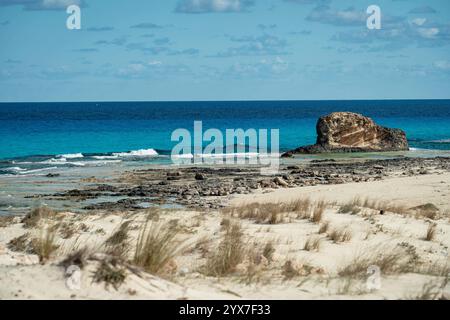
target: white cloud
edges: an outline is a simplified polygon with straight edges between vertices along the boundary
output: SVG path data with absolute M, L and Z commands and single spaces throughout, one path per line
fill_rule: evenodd
M 438 35 L 440 31 L 439 28 L 432 27 L 434 28 L 418 28 L 417 30 L 420 35 L 425 38 L 430 39 L 434 39 Z
M 152 60 L 148 62 L 148 65 L 152 66 L 157 65 L 161 65 L 162 63 L 161 61 L 157 60 Z
M 427 20 L 426 18 L 415 18 L 417 19 L 413 19 L 412 22 L 414 24 L 418 26 L 422 26 Z
M 440 60 L 442 61 L 437 61 L 433 64 L 435 68 L 436 68 L 443 71 L 450 71 L 450 61 L 444 60 Z
M 75 5 L 84 6 L 84 0 L 0 0 L 0 6 L 20 5 L 24 6 L 25 9 L 30 10 L 64 10 L 71 5 Z
M 223 12 L 240 12 L 245 10 L 249 7 L 253 5 L 253 0 L 180 0 L 177 5 L 175 11 L 181 13 L 200 13 Z

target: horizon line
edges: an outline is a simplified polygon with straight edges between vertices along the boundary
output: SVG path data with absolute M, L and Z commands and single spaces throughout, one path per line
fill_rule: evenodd
M 37 104 L 50 103 L 116 103 L 114 102 L 123 103 L 129 102 L 138 103 L 172 103 L 195 102 L 309 102 L 332 101 L 334 102 L 339 101 L 446 101 L 450 100 L 450 98 L 419 98 L 391 99 L 385 98 L 387 99 L 303 99 L 278 99 L 256 100 L 251 99 L 233 100 L 96 100 L 88 101 L 90 100 L 76 101 L 0 101 L 0 104 L 12 104 L 35 103 Z

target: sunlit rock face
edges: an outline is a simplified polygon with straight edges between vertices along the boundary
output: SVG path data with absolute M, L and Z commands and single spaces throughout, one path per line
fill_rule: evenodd
M 409 149 L 405 132 L 399 129 L 393 129 L 380 126 L 375 123 L 372 119 L 356 113 L 346 112 L 336 112 L 319 118 L 316 126 L 317 134 L 317 140 L 316 144 L 297 148 L 286 153 L 282 156 L 291 156 L 295 154 L 305 154 L 331 152 L 371 152 L 394 151 L 404 151 Z

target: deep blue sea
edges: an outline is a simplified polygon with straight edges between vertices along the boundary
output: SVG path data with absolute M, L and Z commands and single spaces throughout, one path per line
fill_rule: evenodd
M 253 101 L 219 102 L 104 102 L 80 103 L 0 103 L 0 174 L 25 173 L 44 167 L 50 168 L 61 166 L 84 166 L 88 160 L 95 165 L 112 163 L 128 159 L 135 161 L 146 158 L 167 157 L 175 143 L 171 141 L 171 132 L 178 128 L 185 128 L 192 131 L 194 120 L 202 120 L 204 129 L 213 128 L 224 130 L 228 128 L 280 129 L 280 150 L 285 151 L 302 145 L 314 143 L 316 138 L 315 125 L 318 117 L 336 111 L 352 111 L 371 117 L 379 124 L 405 130 L 411 147 L 421 149 L 450 150 L 450 100 L 403 100 L 387 101 Z

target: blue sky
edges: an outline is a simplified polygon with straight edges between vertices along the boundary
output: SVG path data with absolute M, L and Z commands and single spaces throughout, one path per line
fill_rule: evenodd
M 438 0 L 217 0 L 0 0 L 0 101 L 67 101 L 186 100 L 257 100 L 380 99 L 450 98 L 450 0 Z M 369 30 L 366 26 L 366 8 L 372 4 L 379 5 L 382 13 L 382 30 Z M 66 25 L 66 7 L 71 4 L 81 5 L 81 30 L 67 30 Z

